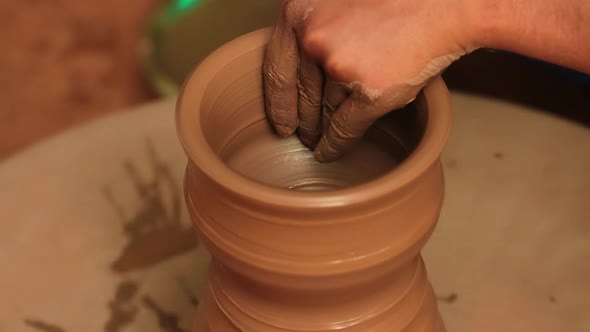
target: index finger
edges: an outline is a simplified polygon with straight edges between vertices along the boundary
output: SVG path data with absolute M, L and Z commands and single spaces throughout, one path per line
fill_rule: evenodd
M 278 134 L 285 137 L 291 135 L 298 128 L 298 93 L 297 82 L 298 76 L 297 72 L 298 64 L 298 46 L 295 32 L 289 21 L 288 17 L 285 16 L 289 14 L 284 8 L 280 14 L 273 34 L 268 46 L 263 67 L 264 92 L 265 102 L 265 110 L 268 118 Z

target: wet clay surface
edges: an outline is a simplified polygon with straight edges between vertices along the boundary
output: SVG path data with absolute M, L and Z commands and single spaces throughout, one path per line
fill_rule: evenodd
M 326 190 L 343 188 L 369 181 L 389 172 L 405 159 L 409 153 L 404 146 L 393 137 L 378 129 L 357 144 L 342 158 L 332 163 L 325 164 L 317 162 L 313 157 L 312 151 L 303 145 L 295 135 L 288 138 L 280 138 L 270 129 L 266 121 L 261 121 L 247 128 L 231 139 L 221 153 L 223 160 L 235 171 L 256 181 L 278 187 L 299 190 Z

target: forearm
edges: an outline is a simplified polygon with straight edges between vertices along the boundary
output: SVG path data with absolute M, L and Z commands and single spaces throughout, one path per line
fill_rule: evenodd
M 472 2 L 473 9 L 471 17 L 475 26 L 474 33 L 474 42 L 477 46 L 500 49 L 517 53 L 527 56 L 569 67 L 583 72 L 590 73 L 590 1 L 586 0 L 477 0 Z

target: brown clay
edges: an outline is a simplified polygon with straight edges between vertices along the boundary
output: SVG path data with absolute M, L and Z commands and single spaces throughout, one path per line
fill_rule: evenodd
M 201 302 L 194 331 L 203 332 L 243 331 L 247 332 L 296 331 L 413 331 L 440 332 L 444 329 L 420 254 L 436 223 L 443 199 L 443 175 L 439 157 L 450 131 L 450 104 L 447 90 L 440 78 L 433 80 L 412 104 L 381 119 L 360 143 L 341 160 L 330 164 L 321 164 L 314 161 L 312 153 L 294 138 L 282 139 L 275 135 L 265 119 L 261 69 L 266 44 L 270 36 L 270 30 L 260 30 L 234 40 L 208 57 L 187 80 L 178 102 L 177 123 L 181 140 L 189 159 L 185 182 L 186 201 L 194 224 L 213 257 L 206 297 Z

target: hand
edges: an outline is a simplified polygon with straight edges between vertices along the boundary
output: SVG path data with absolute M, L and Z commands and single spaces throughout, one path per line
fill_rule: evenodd
M 424 85 L 458 58 L 476 47 L 470 44 L 469 30 L 466 26 L 461 5 L 463 0 L 288 0 L 284 3 L 268 48 L 264 65 L 265 99 L 267 116 L 279 135 L 286 137 L 297 131 L 302 143 L 315 150 L 314 157 L 321 162 L 330 162 L 342 155 L 353 143 L 361 138 L 374 121 L 389 112 L 404 106 L 413 100 Z

